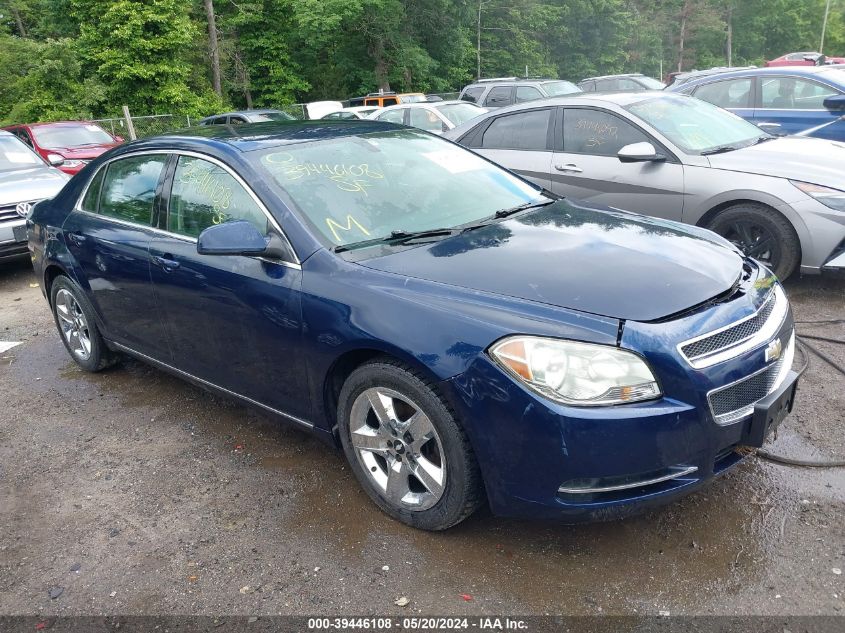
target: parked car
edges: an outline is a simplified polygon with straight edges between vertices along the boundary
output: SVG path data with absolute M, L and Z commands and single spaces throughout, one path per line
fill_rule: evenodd
M 314 120 L 323 118 L 326 114 L 343 109 L 343 104 L 339 101 L 318 101 L 305 104 L 306 119 Z
M 367 118 L 384 122 L 408 125 L 417 128 L 436 134 L 440 134 L 487 112 L 487 109 L 464 101 L 452 100 L 448 101 L 418 103 L 386 107 L 368 115 Z
M 756 66 L 746 66 L 742 67 L 714 67 L 707 69 L 678 72 L 670 72 L 666 80 L 667 85 L 675 88 L 691 80 L 740 70 L 749 70 L 757 68 Z
M 276 121 L 290 121 L 297 120 L 293 116 L 283 111 L 271 109 L 260 109 L 256 110 L 244 110 L 214 115 L 201 119 L 197 124 L 201 126 L 214 125 L 235 125 L 247 123 L 254 123 Z
M 567 197 L 710 228 L 785 279 L 797 268 L 806 273 L 845 273 L 845 145 L 817 138 L 775 137 L 729 112 L 688 96 L 663 92 L 591 95 L 534 102 L 491 112 L 444 135 L 554 192 Z
M 827 57 L 823 54 L 818 52 L 793 52 L 766 62 L 766 67 L 793 66 L 818 66 L 828 64 L 845 64 L 845 58 L 841 57 Z
M 797 377 L 790 369 L 794 351 L 793 321 L 786 295 L 772 274 L 713 233 L 667 221 L 571 204 L 458 146 L 417 130 L 367 120 L 354 125 L 321 121 L 171 135 L 122 146 L 90 165 L 51 202 L 40 204 L 28 222 L 35 271 L 69 355 L 81 368 L 96 372 L 123 352 L 217 392 L 233 396 L 342 448 L 356 477 L 375 504 L 394 518 L 421 529 L 447 529 L 487 501 L 496 514 L 584 520 L 621 516 L 686 495 L 744 458 L 737 445 L 759 446 L 791 409 Z
M 573 83 L 565 80 L 547 79 L 522 79 L 515 77 L 483 79 L 466 86 L 459 95 L 460 100 L 468 101 L 487 108 L 505 107 L 513 104 L 545 98 L 572 94 L 581 92 L 580 88 Z
M 0 262 L 27 256 L 26 218 L 32 211 L 34 205 L 44 199 L 52 197 L 65 185 L 70 177 L 47 164 L 40 156 L 9 132 L 0 131 Z
M 36 123 L 7 126 L 3 129 L 15 135 L 48 162 L 67 174 L 73 175 L 77 173 L 89 162 L 111 148 L 123 142 L 123 137 L 114 136 L 95 123 L 87 122 L 68 122 Z
M 398 104 L 419 103 L 427 100 L 426 94 L 420 93 L 401 93 L 380 91 L 360 97 L 356 97 L 349 100 L 349 107 L 367 106 L 380 108 Z
M 635 74 L 624 74 L 593 77 L 587 78 L 581 81 L 577 84 L 580 89 L 585 92 L 627 92 L 647 90 L 661 90 L 667 86 L 662 82 L 639 73 Z
M 322 117 L 323 120 L 353 120 L 364 119 L 369 115 L 381 109 L 374 106 L 356 106 L 341 109 L 327 114 Z
M 666 90 L 689 94 L 729 110 L 770 132 L 778 134 L 793 134 L 831 122 L 840 117 L 845 109 L 845 68 L 830 66 L 822 67 L 762 68 L 727 73 L 691 80 L 680 86 L 672 86 Z M 841 135 L 841 127 L 819 128 L 818 136 L 845 142 L 845 136 Z

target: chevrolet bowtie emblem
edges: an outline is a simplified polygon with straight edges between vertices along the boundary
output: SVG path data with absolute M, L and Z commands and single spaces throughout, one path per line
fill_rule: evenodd
M 782 344 L 780 339 L 777 339 L 770 342 L 767 346 L 765 350 L 765 361 L 769 362 L 777 360 L 781 357 L 782 349 Z

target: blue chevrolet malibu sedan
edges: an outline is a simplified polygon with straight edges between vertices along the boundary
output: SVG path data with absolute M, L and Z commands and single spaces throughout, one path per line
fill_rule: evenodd
M 791 370 L 794 346 L 793 320 L 783 289 L 771 273 L 711 232 L 643 216 L 580 206 L 544 191 L 477 155 L 419 130 L 375 122 L 315 121 L 208 128 L 127 144 L 91 163 L 51 201 L 38 204 L 28 222 L 33 261 L 62 340 L 73 359 L 85 370 L 99 371 L 126 353 L 216 392 L 235 397 L 341 446 L 362 488 L 386 514 L 415 527 L 439 531 L 460 522 L 485 502 L 499 515 L 585 520 L 617 517 L 688 493 L 741 460 L 737 446 L 759 446 L 792 408 L 797 377 Z

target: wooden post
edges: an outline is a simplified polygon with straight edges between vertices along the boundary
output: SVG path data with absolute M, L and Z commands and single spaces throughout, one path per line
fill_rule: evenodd
M 122 106 L 124 118 L 129 136 L 131 141 L 137 140 L 136 134 L 128 106 Z

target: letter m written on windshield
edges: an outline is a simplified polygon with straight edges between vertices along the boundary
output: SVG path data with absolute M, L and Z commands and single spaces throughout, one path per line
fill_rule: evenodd
M 344 225 L 331 218 L 326 218 L 327 224 L 333 235 L 335 240 L 340 244 L 344 241 L 337 231 L 351 231 L 355 227 L 366 236 L 370 236 L 370 233 L 351 215 L 347 215 L 346 220 L 346 224 Z

